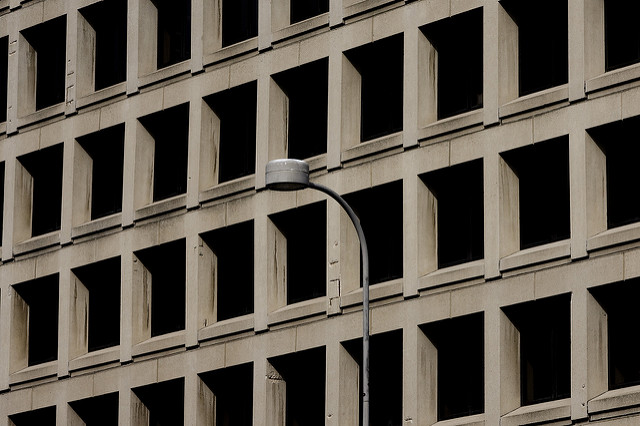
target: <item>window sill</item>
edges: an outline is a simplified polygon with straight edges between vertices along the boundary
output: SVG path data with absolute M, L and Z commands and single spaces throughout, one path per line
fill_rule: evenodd
M 341 162 L 347 162 L 381 152 L 387 151 L 397 147 L 401 148 L 403 143 L 403 133 L 401 131 L 393 134 L 369 141 L 361 142 L 354 146 L 342 152 L 341 157 Z
M 570 240 L 563 240 L 556 242 L 542 245 L 519 251 L 511 255 L 505 257 L 500 260 L 500 270 L 505 271 L 541 263 L 556 259 L 564 258 L 570 256 L 570 248 L 571 250 Z
M 113 86 L 108 87 L 87 95 L 83 96 L 76 100 L 76 108 L 80 108 L 88 106 L 120 95 L 124 95 L 126 92 L 126 82 L 122 82 L 117 84 Z
M 184 74 L 190 71 L 191 61 L 189 59 L 184 61 L 155 71 L 149 74 L 142 76 L 138 77 L 138 84 L 140 88 L 174 77 Z
M 276 43 L 311 31 L 317 28 L 329 25 L 329 13 L 325 13 L 320 15 L 312 17 L 303 21 L 296 23 L 278 30 L 273 35 L 273 42 Z
M 587 406 L 590 420 L 598 420 L 640 412 L 640 385 L 608 391 L 589 401 Z
M 65 111 L 65 103 L 61 103 L 56 105 L 48 107 L 38 111 L 33 112 L 25 116 L 18 119 L 18 128 L 21 128 L 59 115 L 63 115 Z
M 433 426 L 484 426 L 485 424 L 484 413 L 480 414 L 452 419 L 441 421 L 436 422 Z
M 137 209 L 134 216 L 134 221 L 138 221 L 149 218 L 176 210 L 178 210 L 186 207 L 186 194 L 182 194 L 177 196 L 156 202 L 147 206 Z
M 485 262 L 483 258 L 478 260 L 464 263 L 445 268 L 439 269 L 419 278 L 419 290 L 437 287 L 447 284 L 452 284 L 458 282 L 470 280 L 476 278 L 480 278 L 484 277 L 485 267 Z
M 182 347 L 185 346 L 185 334 L 184 330 L 178 331 L 153 337 L 133 346 L 132 351 L 132 356 L 138 356 L 142 355 L 166 350 L 178 347 Z
M 470 127 L 481 125 L 483 124 L 483 109 L 482 108 L 437 121 L 418 130 L 418 140 L 422 141 L 442 135 L 455 132 Z
M 211 53 L 205 54 L 203 60 L 203 64 L 205 67 L 234 57 L 258 50 L 258 38 L 257 37 L 242 41 L 232 45 L 221 48 Z
M 225 336 L 253 330 L 254 326 L 254 314 L 248 314 L 243 316 L 232 318 L 214 323 L 199 330 L 198 333 L 198 341 L 203 341 Z
M 55 231 L 50 233 L 34 237 L 19 243 L 15 244 L 13 251 L 16 256 L 53 246 L 60 244 L 60 235 L 59 231 Z
M 593 251 L 611 246 L 632 242 L 640 239 L 640 223 L 636 222 L 627 225 L 606 230 L 592 237 L 587 240 L 587 251 Z
M 634 64 L 608 72 L 593 78 L 586 81 L 585 90 L 587 94 L 601 90 L 635 80 L 640 79 L 640 64 Z
M 28 382 L 48 377 L 56 376 L 57 372 L 57 359 L 56 361 L 52 361 L 27 367 L 11 374 L 10 377 L 10 384 L 13 385 L 21 383 Z
M 6 133 L 6 129 L 7 125 L 6 121 L 1 123 L 0 124 L 0 134 L 2 134 Z
M 499 117 L 504 118 L 532 110 L 541 108 L 565 101 L 568 101 L 568 84 L 562 85 L 521 97 L 504 105 L 499 108 Z
M 370 285 L 370 301 L 379 300 L 395 296 L 402 295 L 403 291 L 403 281 L 402 277 L 397 279 L 377 284 Z M 361 304 L 363 299 L 362 288 L 355 289 L 347 294 L 341 296 L 340 301 L 340 307 L 344 308 Z
M 253 190 L 255 187 L 255 174 L 246 176 L 222 183 L 203 191 L 199 195 L 199 202 L 202 203 L 209 201 L 211 201 L 238 193 Z
M 113 228 L 121 226 L 122 220 L 122 213 L 117 213 L 112 215 L 97 219 L 81 225 L 72 228 L 71 238 L 74 239 L 79 237 L 88 235 L 96 233 Z
M 502 417 L 500 421 L 500 426 L 515 426 L 553 422 L 553 426 L 572 425 L 571 416 L 571 398 L 562 399 L 533 405 L 521 407 Z
M 344 17 L 346 18 L 361 14 L 369 10 L 378 8 L 384 5 L 392 3 L 397 2 L 397 0 L 363 0 L 357 1 L 349 0 L 345 0 L 344 3 L 347 4 L 344 8 Z
M 95 351 L 93 351 L 82 355 L 69 361 L 69 371 L 75 371 L 85 369 L 91 367 L 117 362 L 119 361 L 120 353 L 120 346 L 115 346 Z
M 327 158 L 326 154 L 319 154 L 319 155 L 305 159 L 305 161 L 309 164 L 309 168 L 310 172 L 320 171 L 318 170 L 326 169 L 327 165 Z
M 317 315 L 326 314 L 327 300 L 325 296 L 320 297 L 300 302 L 288 305 L 268 314 L 268 324 L 269 326 L 281 323 L 304 318 Z

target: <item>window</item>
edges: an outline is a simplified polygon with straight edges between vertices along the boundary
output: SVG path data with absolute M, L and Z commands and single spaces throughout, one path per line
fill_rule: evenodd
M 20 99 L 22 103 L 20 110 L 25 115 L 64 102 L 65 98 L 66 70 L 66 16 L 62 16 L 21 31 L 21 43 L 25 42 L 21 48 L 25 53 L 21 58 L 21 77 L 26 80 L 26 84 L 21 85 Z
M 613 0 L 604 0 L 604 17 L 605 21 L 604 25 L 605 37 L 605 69 L 607 72 L 633 64 L 640 61 L 640 34 L 634 30 L 636 26 L 636 21 L 634 18 L 640 14 L 640 5 L 636 2 L 624 2 Z
M 326 366 L 325 348 L 321 347 L 297 352 L 268 359 L 269 364 L 267 375 L 267 400 L 269 404 L 273 404 L 276 412 L 269 413 L 275 417 L 282 418 L 280 413 L 285 412 L 285 426 L 303 425 L 308 426 L 323 426 L 325 422 L 325 374 Z
M 27 359 L 19 360 L 20 365 L 14 365 L 13 372 L 25 367 L 57 360 L 58 350 L 58 274 L 56 274 L 13 285 L 15 299 L 13 303 L 12 324 L 12 332 L 21 339 L 18 344 L 23 347 L 19 350 L 27 355 Z M 15 337 L 11 341 L 16 342 Z
M 402 130 L 403 92 L 403 35 L 399 34 L 344 52 L 350 64 L 346 64 L 344 80 L 353 83 L 356 87 L 343 91 L 343 102 L 345 106 L 345 112 L 353 115 L 342 122 L 354 121 L 349 126 L 358 126 L 353 129 L 349 127 L 349 137 L 364 142 L 391 134 Z M 354 114 L 354 110 L 360 113 Z M 360 86 L 359 92 L 357 86 Z
M 43 408 L 26 412 L 15 414 L 9 416 L 10 422 L 13 426 L 29 426 L 33 425 L 46 426 L 56 426 L 56 407 L 52 406 Z
M 520 393 L 522 405 L 528 405 L 570 397 L 570 379 L 571 369 L 570 308 L 571 298 L 569 294 L 557 296 L 524 303 L 503 308 L 503 310 L 518 332 L 520 363 Z
M 170 380 L 139 387 L 132 389 L 132 408 L 131 406 L 132 417 L 131 426 L 164 425 L 180 426 L 184 424 L 184 378 Z
M 253 313 L 254 301 L 254 225 L 252 220 L 206 233 L 201 236 L 213 255 L 212 268 L 212 284 L 214 288 L 214 297 L 216 308 L 216 321 L 221 321 L 248 314 Z
M 115 392 L 81 400 L 75 401 L 69 403 L 73 411 L 85 425 L 118 425 L 119 399 L 119 394 Z
M 483 163 L 481 159 L 424 174 L 422 178 L 428 189 L 431 202 L 426 202 L 428 212 L 426 221 L 435 225 L 425 230 L 436 236 L 438 268 L 443 268 L 483 258 L 484 251 L 483 176 Z M 436 220 L 430 220 L 435 214 Z
M 279 146 L 284 145 L 288 151 L 282 153 L 280 157 L 303 159 L 326 153 L 327 149 L 328 82 L 328 59 L 324 58 L 274 75 L 273 78 L 277 85 L 271 95 L 273 99 L 270 109 L 272 116 L 271 123 L 272 127 L 278 127 L 278 122 L 282 127 L 282 140 L 271 141 L 272 144 Z
M 208 394 L 207 396 L 213 399 L 213 413 L 210 414 L 215 417 L 215 421 L 207 424 L 224 425 L 251 426 L 253 423 L 253 363 L 248 363 L 199 374 L 205 385 L 204 391 Z
M 568 4 L 566 0 L 501 0 L 501 4 L 509 14 L 517 26 L 518 50 L 519 95 L 523 96 L 564 84 L 568 83 Z
M 483 9 L 479 8 L 438 21 L 421 28 L 433 48 L 437 53 L 437 76 L 428 72 L 421 78 L 437 79 L 437 89 L 437 116 L 439 120 L 482 107 L 483 91 Z
M 191 1 L 153 0 L 154 4 L 157 8 L 158 12 L 157 31 L 157 68 L 161 69 L 166 67 L 189 59 L 191 54 Z
M 437 351 L 437 415 L 438 421 L 477 414 L 484 412 L 484 317 L 482 313 L 448 319 L 424 325 L 422 328 L 428 338 Z
M 290 0 L 290 23 L 294 24 L 324 13 L 329 12 L 329 0 Z
M 257 36 L 258 32 L 258 0 L 218 0 L 222 2 L 222 47 L 226 47 Z
M 0 38 L 0 122 L 7 122 L 7 108 L 8 86 L 8 37 Z
M 524 249 L 569 238 L 570 234 L 569 167 L 569 157 L 568 136 L 558 138 L 505 152 L 501 155 L 516 176 L 518 188 L 519 206 L 519 218 L 520 248 Z

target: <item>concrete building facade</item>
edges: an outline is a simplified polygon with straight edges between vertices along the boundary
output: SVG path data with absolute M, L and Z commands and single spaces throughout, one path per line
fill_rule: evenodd
M 605 0 L 0 0 L 0 186 L 1 228 L 0 303 L 0 425 L 257 425 L 359 425 L 362 318 L 358 239 L 345 212 L 317 191 L 278 193 L 265 189 L 264 168 L 269 159 L 306 158 L 314 181 L 335 189 L 355 208 L 368 238 L 371 258 L 371 410 L 373 425 L 640 425 L 640 317 L 635 300 L 640 296 L 640 205 L 635 188 L 640 179 L 640 37 L 635 20 L 640 8 L 633 2 Z

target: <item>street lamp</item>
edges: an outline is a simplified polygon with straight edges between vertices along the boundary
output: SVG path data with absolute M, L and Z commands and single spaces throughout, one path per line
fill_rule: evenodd
M 266 166 L 266 188 L 278 191 L 293 191 L 306 188 L 315 189 L 325 193 L 338 202 L 348 215 L 356 229 L 360 243 L 362 259 L 363 318 L 363 360 L 362 421 L 362 426 L 369 426 L 369 264 L 367 244 L 359 220 L 353 210 L 341 196 L 330 188 L 309 181 L 309 166 L 305 161 L 294 159 L 279 159 L 270 161 Z

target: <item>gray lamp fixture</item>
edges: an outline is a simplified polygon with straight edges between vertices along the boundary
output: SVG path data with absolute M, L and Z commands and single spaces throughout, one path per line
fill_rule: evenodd
M 265 175 L 267 188 L 278 191 L 293 191 L 306 188 L 315 189 L 325 193 L 338 202 L 348 215 L 356 229 L 360 243 L 362 260 L 363 319 L 363 363 L 362 368 L 363 372 L 362 407 L 362 426 L 369 426 L 369 304 L 369 267 L 368 250 L 364 234 L 358 218 L 353 210 L 341 196 L 330 188 L 309 181 L 309 166 L 305 161 L 294 159 L 279 159 L 268 162 Z

